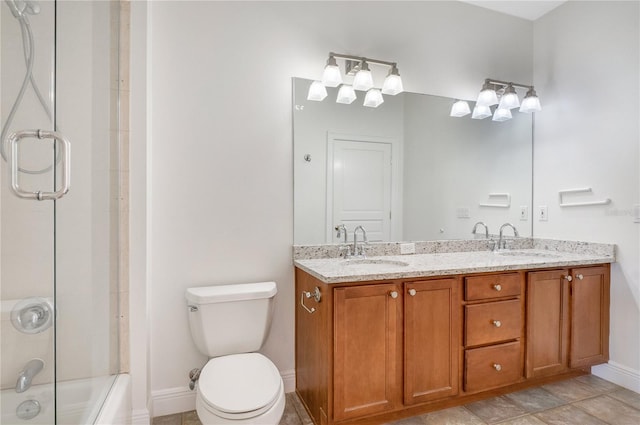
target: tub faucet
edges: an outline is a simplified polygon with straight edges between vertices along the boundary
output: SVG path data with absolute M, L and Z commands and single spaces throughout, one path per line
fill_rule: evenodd
M 21 393 L 25 391 L 31 387 L 33 378 L 42 370 L 44 366 L 44 362 L 40 359 L 35 359 L 31 360 L 27 363 L 22 371 L 20 371 L 16 385 L 16 392 Z
M 475 235 L 476 233 L 477 235 L 477 229 L 480 225 L 484 227 L 485 229 L 485 238 L 487 239 L 489 238 L 488 227 L 485 223 L 481 222 L 477 222 L 474 226 L 471 233 Z
M 509 223 L 505 223 L 500 227 L 498 244 L 496 245 L 496 249 L 502 249 L 506 248 L 506 241 L 503 240 L 503 231 L 505 227 L 510 227 L 513 229 L 514 237 L 519 237 L 518 231 L 517 230 L 513 224 Z
M 363 238 L 363 242 L 364 244 L 368 243 L 366 232 L 366 230 L 360 225 L 354 229 L 353 255 L 354 256 L 365 257 L 365 252 L 364 247 L 361 243 L 360 247 L 358 247 L 358 239 L 357 235 L 359 230 L 363 231 L 362 232 Z

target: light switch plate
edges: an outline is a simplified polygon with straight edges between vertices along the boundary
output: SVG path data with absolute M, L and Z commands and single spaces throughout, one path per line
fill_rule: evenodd
M 523 221 L 527 221 L 528 219 L 528 206 L 520 206 L 520 220 Z
M 541 221 L 548 221 L 548 210 L 547 206 L 539 206 L 538 209 L 538 220 Z

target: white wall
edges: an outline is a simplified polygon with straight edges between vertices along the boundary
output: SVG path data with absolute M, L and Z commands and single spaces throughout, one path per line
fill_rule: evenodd
M 596 368 L 597 374 L 640 391 L 640 225 L 633 222 L 632 207 L 640 203 L 639 121 L 640 111 L 640 33 L 640 11 L 638 2 L 571 2 L 566 3 L 534 23 L 534 84 L 544 103 L 544 109 L 535 119 L 534 185 L 534 205 L 548 205 L 549 222 L 534 222 L 534 236 L 611 243 L 617 244 L 617 263 L 612 265 L 611 290 L 610 366 Z M 587 201 L 611 198 L 612 204 L 605 206 L 559 208 L 558 189 L 593 187 L 593 194 L 575 196 L 572 201 Z
M 150 191 L 150 230 L 148 290 L 151 326 L 150 380 L 156 408 L 153 415 L 168 414 L 193 405 L 187 387 L 187 371 L 203 364 L 206 358 L 197 351 L 189 332 L 183 291 L 190 286 L 272 279 L 278 283 L 279 292 L 272 332 L 263 350 L 286 376 L 294 369 L 294 301 L 291 250 L 293 239 L 293 205 L 291 77 L 319 78 L 329 50 L 397 61 L 407 90 L 472 99 L 486 77 L 526 82 L 532 79 L 532 23 L 456 2 L 355 2 L 351 3 L 267 2 L 148 2 L 149 59 L 147 75 L 152 101 L 150 105 L 148 143 L 152 144 Z M 131 321 L 145 320 L 144 313 L 132 308 Z M 140 133 L 133 132 L 131 146 L 135 146 Z M 132 210 L 145 202 L 133 198 Z M 132 66 L 143 59 L 135 56 Z

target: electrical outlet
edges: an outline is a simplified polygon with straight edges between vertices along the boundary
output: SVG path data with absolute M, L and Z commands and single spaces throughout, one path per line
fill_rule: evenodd
M 520 209 L 520 220 L 523 221 L 527 221 L 528 219 L 528 206 L 521 206 Z
M 547 206 L 539 206 L 538 209 L 538 220 L 541 221 L 548 221 L 548 210 Z
M 404 255 L 407 254 L 415 254 L 415 243 L 403 243 L 401 244 L 400 245 L 400 254 Z
M 457 211 L 457 218 L 470 218 L 470 209 L 467 207 L 458 207 L 456 213 Z

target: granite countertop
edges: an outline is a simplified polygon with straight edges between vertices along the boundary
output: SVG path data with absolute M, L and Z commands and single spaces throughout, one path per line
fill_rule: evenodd
M 305 259 L 298 259 L 294 261 L 295 266 L 328 284 L 337 283 L 411 278 L 514 270 L 568 267 L 608 263 L 616 262 L 613 253 L 591 252 L 564 252 L 555 250 L 533 249 L 523 249 L 519 250 L 507 250 L 496 253 L 489 251 L 451 252 L 423 254 L 370 256 L 365 259 L 356 258 L 350 259 L 337 258 Z

